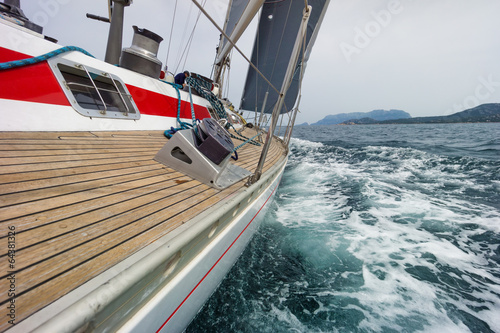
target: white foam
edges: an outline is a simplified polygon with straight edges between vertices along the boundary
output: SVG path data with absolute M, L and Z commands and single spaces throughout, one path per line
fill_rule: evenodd
M 324 147 L 324 146 L 321 142 L 317 142 L 306 140 L 301 139 L 297 138 L 291 138 L 290 142 L 292 146 L 297 146 L 301 148 L 301 149 L 308 148 L 317 148 Z
M 500 188 L 500 182 L 494 182 L 490 185 L 476 184 L 470 174 L 462 173 L 460 164 L 453 164 L 445 158 L 408 148 L 368 147 L 362 151 L 368 158 L 350 160 L 356 152 L 343 152 L 346 156 L 324 155 L 324 145 L 294 138 L 291 143 L 302 152 L 298 159 L 291 158 L 293 167 L 285 176 L 293 178 L 279 191 L 286 200 L 282 201 L 276 215 L 281 225 L 307 233 L 315 232 L 318 237 L 328 236 L 324 245 L 335 257 L 346 242 L 348 253 L 362 263 L 361 271 L 364 285 L 344 291 L 317 290 L 316 296 L 356 298 L 362 306 L 350 305 L 363 313 L 365 317 L 360 328 L 379 332 L 383 326 L 405 331 L 404 318 L 420 321 L 426 332 L 469 332 L 467 325 L 448 316 L 445 308 L 448 303 L 486 322 L 494 330 L 500 332 L 498 317 L 500 310 L 500 279 L 493 275 L 484 248 L 473 242 L 470 237 L 487 231 L 500 232 L 500 212 L 487 205 L 472 203 L 461 195 L 468 190 L 484 191 L 489 188 Z M 359 195 L 364 202 L 360 209 L 348 205 L 350 197 L 346 188 L 338 187 L 340 182 L 345 186 L 358 185 Z M 407 270 L 414 268 L 428 271 L 431 281 L 419 279 Z M 471 284 L 470 290 L 461 290 L 460 283 L 451 286 L 453 279 Z M 289 313 L 283 313 L 284 320 L 302 327 Z M 344 271 L 339 275 L 346 280 L 360 272 Z M 479 312 L 474 312 L 466 305 L 487 307 Z M 304 251 L 313 244 L 304 241 L 298 248 Z M 479 303 L 463 296 L 463 292 L 483 302 Z M 326 306 L 316 311 L 335 311 Z M 478 281 L 474 276 L 483 276 L 486 280 Z M 464 228 L 464 225 L 477 225 L 473 228 Z M 447 267 L 448 271 L 441 271 L 440 267 Z M 490 254 L 496 247 L 490 246 Z M 451 281 L 443 280 L 443 276 Z

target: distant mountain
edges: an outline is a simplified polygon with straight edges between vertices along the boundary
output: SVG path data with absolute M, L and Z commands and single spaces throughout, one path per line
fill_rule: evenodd
M 500 122 L 500 103 L 493 103 L 489 104 L 485 104 L 460 112 L 451 115 L 445 116 L 421 117 L 417 117 L 409 119 L 399 119 L 380 121 L 373 119 L 353 119 L 343 122 L 343 124 L 410 124 L 433 123 L 456 123 L 479 122 Z
M 381 121 L 397 119 L 404 119 L 411 118 L 410 114 L 404 111 L 391 109 L 392 110 L 374 110 L 369 112 L 344 113 L 333 115 L 329 115 L 317 122 L 311 125 L 331 125 L 338 124 L 342 123 L 346 121 L 350 121 L 355 119 L 370 118 L 377 121 Z

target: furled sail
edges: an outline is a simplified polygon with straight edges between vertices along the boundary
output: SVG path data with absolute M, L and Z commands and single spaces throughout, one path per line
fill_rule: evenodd
M 235 44 L 259 10 L 265 0 L 231 0 L 229 4 L 224 27 L 225 33 Z M 232 44 L 223 36 L 218 51 L 215 63 L 220 65 L 228 54 L 232 48 Z M 218 78 L 218 72 L 214 77 Z
M 257 34 L 254 45 L 251 61 L 269 80 L 278 90 L 281 88 L 301 22 L 305 5 L 305 0 L 266 0 L 263 6 Z M 330 0 L 307 0 L 308 4 L 313 8 L 308 23 L 306 41 L 306 50 L 304 55 L 300 57 L 296 65 L 292 82 L 286 94 L 284 107 L 280 113 L 291 111 L 295 103 L 298 94 L 301 66 L 305 66 Z M 260 112 L 267 91 L 268 95 L 264 113 L 271 113 L 278 99 L 278 93 L 268 85 L 265 81 L 253 68 L 249 67 L 241 103 L 240 109 Z

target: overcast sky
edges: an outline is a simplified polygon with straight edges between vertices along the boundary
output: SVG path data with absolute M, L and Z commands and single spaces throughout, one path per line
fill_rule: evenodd
M 327 115 L 348 112 L 366 112 L 376 109 L 399 109 L 409 112 L 413 117 L 451 114 L 484 103 L 500 102 L 500 0 L 332 0 L 306 70 L 298 123 L 318 121 Z M 173 33 L 170 41 L 172 21 L 176 0 L 135 0 L 132 6 L 126 8 L 123 47 L 131 46 L 133 24 L 153 31 L 164 37 L 158 57 L 165 64 L 168 55 L 169 70 L 177 72 L 185 69 L 210 76 L 219 34 L 202 14 L 199 19 L 187 60 L 179 61 L 193 27 L 198 12 L 189 0 L 178 0 Z M 45 27 L 44 33 L 59 40 L 59 44 L 80 46 L 99 58 L 104 59 L 109 24 L 85 18 L 87 12 L 107 17 L 107 0 L 21 0 L 22 7 L 28 18 Z M 247 69 L 242 56 L 233 54 L 228 98 L 238 107 Z M 222 25 L 228 0 L 208 0 L 205 7 L 218 23 Z M 255 20 L 237 45 L 250 57 L 256 26 Z

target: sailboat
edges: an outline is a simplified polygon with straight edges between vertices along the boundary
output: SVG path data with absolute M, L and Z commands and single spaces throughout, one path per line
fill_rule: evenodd
M 221 36 L 212 79 L 193 73 L 187 78 L 185 87 L 172 82 L 172 77 L 162 75 L 162 62 L 156 57 L 162 36 L 135 25 L 132 47 L 122 48 L 123 19 L 126 7 L 133 9 L 131 0 L 111 0 L 110 32 L 104 62 L 77 46 L 64 46 L 43 35 L 43 29 L 24 15 L 19 0 L 5 0 L 0 5 L 0 205 L 1 240 L 0 332 L 182 332 L 220 283 L 258 228 L 278 186 L 286 164 L 304 69 L 329 0 L 230 1 L 224 27 L 219 27 L 197 1 L 192 1 L 220 30 Z M 231 49 L 239 50 L 236 41 L 260 12 L 259 24 L 252 56 L 249 67 L 241 108 L 252 112 L 254 121 L 242 119 L 221 96 L 221 86 Z M 274 136 L 280 115 L 290 118 L 284 137 Z M 266 114 L 271 114 L 270 123 L 262 122 Z

